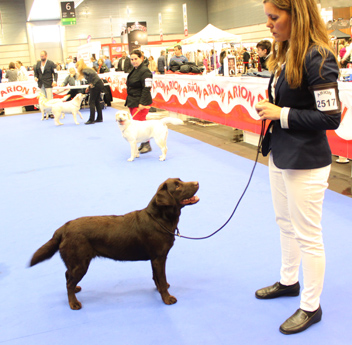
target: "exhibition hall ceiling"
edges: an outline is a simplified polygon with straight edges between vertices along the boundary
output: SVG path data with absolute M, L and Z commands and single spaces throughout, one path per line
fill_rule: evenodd
M 28 21 L 49 20 L 55 20 L 61 18 L 61 8 L 60 6 L 61 0 L 34 0 L 28 17 Z M 72 0 L 75 4 L 75 9 L 85 0 Z

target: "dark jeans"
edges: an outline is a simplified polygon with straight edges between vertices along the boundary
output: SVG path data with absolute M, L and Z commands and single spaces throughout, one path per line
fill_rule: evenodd
M 103 84 L 101 81 L 101 86 L 99 82 L 99 84 L 92 88 L 91 86 L 89 89 L 90 96 L 89 100 L 90 114 L 89 121 L 95 121 L 95 109 L 97 110 L 97 118 L 96 120 L 101 121 L 103 120 L 101 105 L 100 103 L 101 99 L 100 95 L 103 90 Z

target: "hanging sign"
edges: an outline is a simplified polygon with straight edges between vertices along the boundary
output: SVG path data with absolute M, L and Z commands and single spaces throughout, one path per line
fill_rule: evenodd
M 62 13 L 61 20 L 61 24 L 64 25 L 76 25 L 75 5 L 74 2 L 75 1 L 67 1 L 65 2 L 61 2 L 61 15 Z
M 160 41 L 163 41 L 162 25 L 162 15 L 160 12 L 158 16 L 159 18 L 159 27 Z
M 183 14 L 184 30 L 184 34 L 187 38 L 188 34 L 188 30 L 187 15 L 187 8 L 186 4 L 187 3 L 183 4 Z

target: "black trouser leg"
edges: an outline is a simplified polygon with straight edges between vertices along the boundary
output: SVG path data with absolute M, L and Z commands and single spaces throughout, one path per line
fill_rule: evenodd
M 95 121 L 95 117 L 96 99 L 99 98 L 100 98 L 100 92 L 95 86 L 94 88 L 90 88 L 90 97 L 89 101 L 90 113 L 89 121 Z
M 100 90 L 98 96 L 96 99 L 95 105 L 97 112 L 97 121 L 102 121 L 103 119 L 101 105 L 101 101 Z

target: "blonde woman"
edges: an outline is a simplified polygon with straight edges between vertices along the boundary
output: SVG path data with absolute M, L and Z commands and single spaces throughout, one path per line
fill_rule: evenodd
M 103 116 L 100 102 L 101 98 L 100 95 L 104 88 L 103 82 L 98 75 L 93 69 L 88 67 L 85 63 L 83 59 L 82 59 L 77 62 L 76 66 L 78 75 L 80 80 L 85 79 L 89 85 L 86 92 L 89 92 L 89 98 L 90 116 L 88 120 L 85 124 L 93 124 L 97 122 L 103 122 Z M 95 120 L 95 109 L 97 112 L 97 117 Z
M 269 165 L 269 172 L 272 196 L 277 223 L 280 229 L 282 259 L 279 281 L 273 285 L 257 290 L 255 296 L 260 299 L 269 299 L 285 296 L 296 296 L 300 295 L 299 268 L 302 261 L 304 282 L 299 309 L 280 326 L 280 331 L 286 335 L 301 332 L 321 320 L 322 312 L 320 297 L 323 287 L 325 268 L 325 254 L 321 227 L 322 207 L 332 159 L 326 131 L 336 129 L 340 124 L 341 112 L 337 84 L 339 69 L 337 59 L 330 47 L 327 33 L 315 0 L 264 0 L 264 11 L 267 17 L 267 26 L 274 37 L 273 50 L 267 65 L 273 75 L 269 83 L 269 99 L 257 103 L 256 109 L 261 120 L 270 120 L 269 129 L 265 136 L 262 148 L 264 156 L 270 152 Z
M 153 57 L 154 56 L 150 56 L 148 60 L 149 60 L 149 65 L 148 67 L 152 73 L 155 73 L 157 68 L 157 66 L 156 62 Z

